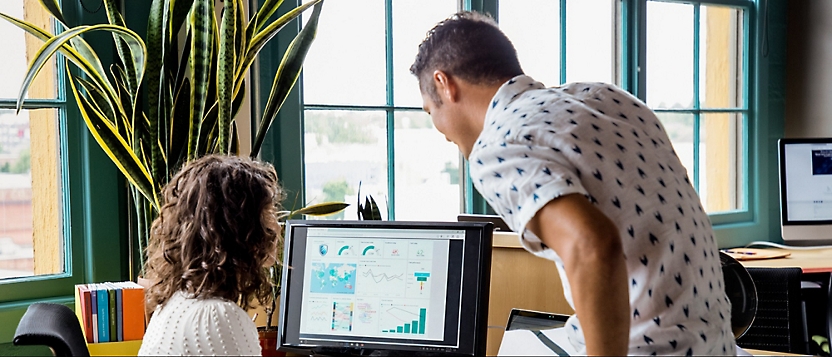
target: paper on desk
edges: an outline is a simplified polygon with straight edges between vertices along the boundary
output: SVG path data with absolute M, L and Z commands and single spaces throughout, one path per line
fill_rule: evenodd
M 505 331 L 500 347 L 497 356 L 558 356 L 558 354 L 543 343 L 533 330 L 518 329 L 516 330 Z M 541 331 L 548 339 L 562 349 L 568 355 L 577 355 L 578 353 L 569 341 L 565 328 L 557 328 Z M 736 345 L 736 356 L 752 356 L 752 354 Z
M 549 347 L 543 342 L 544 338 L 539 338 L 535 331 L 531 330 L 518 329 L 516 330 L 505 331 L 500 347 L 498 351 L 498 356 L 558 356 L 559 354 Z M 542 334 L 566 353 L 566 355 L 577 355 L 578 353 L 569 341 L 565 328 L 555 328 L 557 329 L 541 330 Z

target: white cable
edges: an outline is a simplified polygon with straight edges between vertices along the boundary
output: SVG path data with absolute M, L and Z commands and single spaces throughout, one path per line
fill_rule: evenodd
M 781 244 L 765 241 L 754 241 L 744 246 L 747 248 L 754 246 L 766 246 L 778 248 L 782 249 L 799 250 L 810 250 L 827 249 L 832 248 L 832 245 L 814 246 L 793 246 Z

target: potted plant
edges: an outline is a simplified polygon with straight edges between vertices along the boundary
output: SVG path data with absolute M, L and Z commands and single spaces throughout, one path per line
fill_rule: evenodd
M 244 0 L 223 0 L 221 15 L 217 16 L 214 0 L 152 0 L 145 39 L 127 27 L 113 0 L 103 0 L 108 22 L 104 24 L 74 26 L 66 21 L 56 0 L 41 0 L 42 5 L 64 30 L 54 35 L 32 24 L 1 13 L 0 17 L 43 41 L 25 76 L 17 100 L 18 112 L 31 83 L 49 59 L 59 53 L 65 57 L 70 91 L 92 136 L 128 181 L 131 216 L 131 236 L 138 241 L 138 266 L 143 268 L 150 224 L 158 213 L 162 188 L 184 163 L 209 153 L 238 154 L 240 141 L 236 121 L 249 119 L 237 117 L 244 98 L 249 70 L 263 47 L 282 29 L 303 12 L 311 9 L 310 19 L 290 44 L 275 74 L 268 101 L 251 144 L 251 157 L 257 156 L 269 128 L 297 79 L 307 52 L 314 40 L 323 0 L 311 0 L 279 16 L 275 16 L 283 0 L 264 0 L 259 8 L 250 10 L 250 17 L 245 16 Z M 118 57 L 112 65 L 105 64 L 82 35 L 97 31 L 110 32 Z M 343 210 L 346 204 L 330 202 L 298 210 L 293 214 L 325 214 Z M 70 72 L 71 65 L 77 68 L 78 72 Z
M 222 16 L 216 17 L 215 0 L 153 0 L 145 39 L 127 27 L 113 0 L 103 0 L 109 24 L 71 26 L 66 22 L 56 0 L 40 0 L 44 7 L 65 30 L 59 34 L 53 35 L 27 22 L 0 13 L 3 18 L 45 42 L 31 63 L 17 98 L 18 111 L 31 83 L 49 59 L 59 53 L 65 56 L 68 74 L 71 64 L 79 69 L 82 75 L 69 75 L 70 89 L 88 129 L 97 142 L 128 180 L 135 218 L 135 231 L 142 254 L 147 244 L 149 225 L 159 210 L 160 190 L 184 163 L 209 153 L 240 154 L 236 120 L 245 94 L 245 84 L 249 71 L 259 52 L 280 30 L 306 10 L 312 8 L 310 19 L 288 48 L 275 75 L 269 99 L 252 142 L 251 157 L 257 156 L 270 126 L 297 79 L 307 52 L 314 39 L 323 0 L 312 0 L 275 18 L 275 14 L 283 0 L 267 0 L 247 18 L 243 10 L 243 0 L 223 0 Z M 119 56 L 108 69 L 82 35 L 95 31 L 110 32 Z M 316 207 L 313 213 L 341 207 L 324 204 Z M 145 256 L 139 253 L 139 264 L 143 265 Z M 184 33 L 184 41 L 178 40 L 180 31 Z

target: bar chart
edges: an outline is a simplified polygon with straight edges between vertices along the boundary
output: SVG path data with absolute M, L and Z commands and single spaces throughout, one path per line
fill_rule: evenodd
M 416 334 L 425 335 L 427 308 L 418 308 L 418 313 L 411 308 L 401 307 L 392 307 L 385 312 L 397 320 L 405 322 L 393 327 L 388 325 L 388 329 L 383 329 L 381 333 L 398 334 Z

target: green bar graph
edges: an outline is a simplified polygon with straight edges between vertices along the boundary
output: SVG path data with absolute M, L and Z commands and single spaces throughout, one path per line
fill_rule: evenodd
M 419 308 L 419 320 L 413 320 L 409 323 L 404 324 L 393 328 L 380 331 L 383 333 L 394 333 L 417 334 L 425 334 L 426 316 L 426 308 Z
M 424 334 L 425 332 L 426 311 L 426 309 L 425 308 L 421 308 L 420 311 L 419 326 L 419 334 Z

